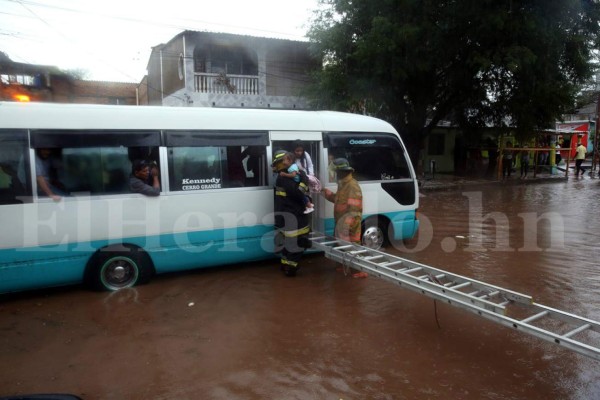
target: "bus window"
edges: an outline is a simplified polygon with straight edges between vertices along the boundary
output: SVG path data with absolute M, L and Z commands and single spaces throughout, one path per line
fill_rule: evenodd
M 133 158 L 141 158 L 158 162 L 158 150 L 160 143 L 160 131 L 87 130 L 32 130 L 31 139 L 31 146 L 38 152 L 42 149 L 47 149 L 51 151 L 52 159 L 52 166 L 56 174 L 56 181 L 61 183 L 61 190 L 67 193 L 88 193 L 92 195 L 119 194 L 129 193 L 129 178 L 131 171 Z
M 266 148 L 259 146 L 248 146 L 244 148 L 240 146 L 208 146 L 206 147 L 172 147 L 168 149 L 169 177 L 169 186 L 171 191 L 181 191 L 215 189 L 249 186 L 260 186 L 264 184 L 264 167 Z
M 128 183 L 131 170 L 131 163 L 128 156 L 128 149 L 120 147 L 94 147 L 90 148 L 62 148 L 62 168 L 58 170 L 60 180 L 69 192 L 89 192 L 91 195 L 129 193 Z
M 396 137 L 386 134 L 369 134 L 360 136 L 350 133 L 328 133 L 324 135 L 328 151 L 329 162 L 336 158 L 342 157 L 347 159 L 355 170 L 354 177 L 360 181 L 371 181 L 405 179 L 411 179 L 410 168 L 403 148 L 400 142 Z M 329 173 L 330 182 L 334 178 L 334 174 Z
M 378 148 L 356 148 L 344 149 L 347 158 L 351 165 L 355 170 L 354 176 L 358 181 L 388 180 L 410 178 L 409 168 L 402 152 L 392 149 L 384 147 Z
M 5 204 L 19 204 L 31 200 L 31 186 L 29 182 L 29 161 L 28 142 L 26 132 L 0 131 L 0 205 Z

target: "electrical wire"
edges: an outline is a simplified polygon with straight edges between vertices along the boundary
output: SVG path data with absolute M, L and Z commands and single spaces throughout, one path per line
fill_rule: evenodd
M 28 6 L 41 7 L 63 11 L 86 14 L 98 15 L 106 18 L 110 18 L 132 22 L 148 24 L 155 26 L 174 27 L 186 30 L 185 28 L 177 25 L 151 22 L 135 18 L 122 17 L 101 13 L 91 12 L 53 5 L 43 4 L 29 0 L 0 0 L 1 1 L 15 3 L 21 5 L 30 15 L 11 14 L 3 12 L 3 14 L 13 15 L 28 18 L 33 18 L 38 20 L 55 32 L 65 40 L 73 44 L 72 40 L 65 35 L 46 20 L 36 13 Z M 311 81 L 307 78 L 296 78 L 288 75 L 284 75 L 285 73 L 296 74 L 299 72 L 297 68 L 286 69 L 281 66 L 290 65 L 296 65 L 298 63 L 277 61 L 270 65 L 277 65 L 279 74 L 264 72 L 262 74 L 267 77 L 284 79 L 297 83 L 306 84 Z M 109 63 L 104 60 L 101 60 L 109 67 L 123 75 L 132 78 L 135 82 L 135 78 L 130 75 L 126 72 Z M 175 57 L 179 58 L 179 54 L 172 53 L 171 55 L 163 53 L 162 57 Z M 146 81 L 146 87 L 150 90 L 160 90 L 147 84 Z M 187 101 L 183 98 L 172 94 L 171 96 L 182 101 Z M 25 39 L 22 34 L 10 37 Z M 270 31 L 264 31 L 266 32 L 277 33 Z

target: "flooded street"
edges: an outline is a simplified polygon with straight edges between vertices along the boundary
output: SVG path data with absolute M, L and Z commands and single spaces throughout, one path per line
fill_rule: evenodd
M 292 279 L 282 276 L 275 261 L 156 277 L 147 285 L 114 293 L 91 292 L 79 287 L 17 294 L 0 298 L 0 395 L 49 392 L 73 393 L 87 399 L 543 399 L 600 399 L 600 363 L 557 346 L 488 321 L 466 311 L 437 302 L 437 322 L 433 300 L 375 278 L 356 280 L 335 271 L 335 264 L 316 253 L 305 257 L 299 275 Z M 556 183 L 491 185 L 460 190 L 424 192 L 421 198 L 419 237 L 405 243 L 395 243 L 386 250 L 426 264 L 532 296 L 536 302 L 600 321 L 599 219 L 600 180 L 587 178 Z

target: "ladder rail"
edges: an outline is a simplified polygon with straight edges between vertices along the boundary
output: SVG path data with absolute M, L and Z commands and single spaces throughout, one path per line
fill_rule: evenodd
M 466 310 L 510 328 L 526 333 L 596 360 L 600 361 L 600 348 L 573 338 L 582 332 L 590 330 L 600 333 L 600 322 L 579 316 L 534 302 L 530 296 L 466 277 L 390 254 L 368 248 L 318 233 L 314 233 L 319 237 L 311 237 L 313 247 L 324 252 L 326 257 L 391 282 L 408 289 Z M 533 315 L 519 320 L 506 315 L 506 307 L 513 302 L 520 303 L 533 310 Z M 551 331 L 535 325 L 546 317 L 572 326 L 566 331 L 561 333 Z M 487 299 L 498 298 L 499 304 Z M 446 279 L 450 282 L 443 283 L 438 279 Z M 401 265 L 401 270 L 391 267 Z M 469 289 L 468 293 L 459 289 Z
M 403 266 L 416 271 L 424 271 L 431 275 L 435 276 L 443 273 L 448 279 L 453 280 L 458 284 L 469 282 L 470 287 L 482 291 L 486 291 L 490 292 L 499 291 L 502 297 L 510 300 L 529 305 L 533 302 L 531 296 L 520 293 L 466 277 L 443 270 L 407 259 L 400 257 L 387 254 L 378 250 L 368 249 L 368 252 L 374 255 L 382 255 L 390 260 L 401 262 Z M 333 239 L 326 236 L 327 242 L 319 242 L 312 238 L 314 247 L 327 253 L 331 253 L 331 248 L 329 245 Z M 347 244 L 352 244 L 349 242 L 345 242 L 337 238 L 336 242 Z M 355 248 L 367 249 L 365 247 L 354 245 Z M 380 267 L 382 264 L 376 264 L 375 267 Z M 351 261 L 345 259 L 338 262 Z M 349 255 L 348 258 L 352 257 L 354 255 Z
M 353 263 L 355 267 L 364 271 L 376 274 L 382 272 L 387 280 L 400 281 L 417 290 L 422 286 L 426 286 L 440 293 L 441 299 L 468 299 L 472 304 L 487 308 L 502 314 L 506 313 L 505 305 L 487 300 L 489 293 L 498 293 L 500 299 L 506 298 L 511 300 L 517 298 L 524 303 L 532 303 L 531 297 L 491 285 L 476 281 L 472 281 L 465 277 L 417 263 L 413 263 L 400 270 L 396 270 L 388 267 L 383 263 L 374 262 L 370 257 L 362 257 L 355 251 L 335 251 L 345 246 L 339 246 L 335 248 L 328 246 L 329 241 L 325 244 L 317 243 L 316 247 L 325 251 L 327 257 L 343 264 Z M 425 271 L 428 276 L 442 275 L 446 276 L 459 277 L 458 281 L 462 283 L 469 282 L 470 286 L 476 288 L 476 292 L 468 293 L 434 282 L 429 282 L 421 277 L 411 275 L 411 273 Z M 385 256 L 389 259 L 395 257 L 379 251 L 369 249 L 364 251 L 381 256 Z M 482 291 L 487 291 L 485 295 L 477 294 Z M 411 268 L 412 264 L 418 265 Z M 403 262 L 404 266 L 409 262 Z
M 538 338 L 565 348 L 596 360 L 600 362 L 600 348 L 575 340 L 570 337 L 548 331 L 530 324 L 487 310 L 483 309 L 478 310 L 465 304 L 463 308 L 471 312 L 510 328 L 527 333 Z
M 584 325 L 588 324 L 590 325 L 587 329 L 600 333 L 600 322 L 596 321 L 560 310 L 553 308 L 537 303 L 533 303 L 532 306 L 536 309 L 542 310 L 547 312 L 547 315 L 568 324 L 575 325 Z

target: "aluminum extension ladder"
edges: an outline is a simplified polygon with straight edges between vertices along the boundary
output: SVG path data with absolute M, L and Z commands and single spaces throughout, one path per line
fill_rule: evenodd
M 391 282 L 403 287 L 454 306 L 465 309 L 485 318 L 545 340 L 600 361 L 600 347 L 592 344 L 600 342 L 600 323 L 586 318 L 535 303 L 532 297 L 399 257 L 348 242 L 314 231 L 310 237 L 314 249 L 323 251 L 325 256 L 332 260 Z

